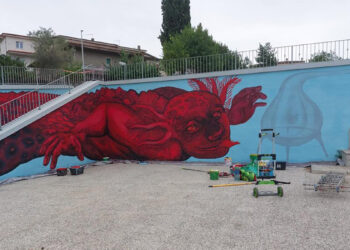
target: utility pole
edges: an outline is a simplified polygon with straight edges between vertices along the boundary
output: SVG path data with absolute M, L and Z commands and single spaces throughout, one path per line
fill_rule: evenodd
M 81 30 L 81 47 L 82 59 L 82 63 L 83 77 L 84 83 L 86 79 L 85 78 L 85 68 L 84 55 L 83 40 L 83 30 Z

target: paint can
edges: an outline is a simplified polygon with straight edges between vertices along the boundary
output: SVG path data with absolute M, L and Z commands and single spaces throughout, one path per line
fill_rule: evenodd
M 79 175 L 84 173 L 84 166 L 74 166 L 70 168 L 70 171 L 71 175 Z
M 57 176 L 63 176 L 67 175 L 67 168 L 58 168 L 56 171 Z
M 250 154 L 250 159 L 251 163 L 256 163 L 258 160 L 258 155 L 256 154 Z
M 234 179 L 239 181 L 241 178 L 241 168 L 245 165 L 238 163 L 232 166 L 234 167 L 232 168 L 233 170 Z
M 219 170 L 210 170 L 209 172 L 210 176 L 210 180 L 218 180 L 219 178 Z

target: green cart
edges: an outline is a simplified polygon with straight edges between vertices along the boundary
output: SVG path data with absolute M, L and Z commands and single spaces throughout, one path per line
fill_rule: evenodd
M 256 187 L 253 188 L 253 196 L 257 198 L 257 197 L 262 196 L 275 196 L 283 197 L 283 189 L 279 184 L 290 184 L 290 182 L 283 182 L 275 180 L 276 161 L 275 144 L 275 139 L 278 134 L 279 133 L 275 133 L 273 129 L 261 129 L 259 133 L 259 139 L 257 159 L 258 162 Z M 261 151 L 262 145 L 262 141 L 264 136 L 271 136 L 272 146 L 272 154 L 262 154 Z M 259 191 L 258 188 L 259 185 L 273 185 L 277 186 L 277 192 L 271 191 Z

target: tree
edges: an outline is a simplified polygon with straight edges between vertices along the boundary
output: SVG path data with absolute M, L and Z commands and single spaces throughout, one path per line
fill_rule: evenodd
M 123 50 L 122 49 L 120 56 L 120 61 L 127 64 L 133 64 L 140 63 L 144 62 L 144 57 L 141 53 L 137 53 L 133 55 L 131 55 Z
M 315 62 L 330 61 L 341 60 L 342 58 L 337 56 L 335 52 L 334 51 L 328 52 L 330 53 L 323 51 L 316 53 L 311 55 L 309 62 Z
M 0 55 L 0 66 L 12 66 L 21 67 L 25 67 L 24 62 L 23 62 L 19 59 L 18 58 L 14 59 L 9 56 L 5 55 Z
M 255 58 L 257 63 L 258 63 L 258 66 L 273 66 L 277 65 L 277 59 L 275 55 L 275 50 L 274 50 L 269 42 L 268 42 L 264 44 L 266 45 L 259 44 L 259 47 L 257 51 L 257 57 Z
M 163 50 L 164 60 L 181 58 L 177 62 L 173 60 L 168 62 L 164 61 L 163 66 L 164 70 L 169 74 L 170 73 L 178 72 L 185 73 L 184 70 L 198 73 L 203 72 L 218 71 L 242 68 L 246 68 L 245 60 L 236 52 L 232 51 L 225 45 L 219 42 L 215 41 L 211 35 L 209 35 L 208 30 L 203 28 L 201 24 L 196 27 L 186 26 L 181 32 L 170 37 L 170 41 L 164 43 Z M 196 57 L 200 57 L 202 56 L 207 56 L 202 58 L 193 58 Z M 165 65 L 171 63 L 175 65 Z M 182 58 L 188 58 L 186 60 Z
M 121 63 L 116 64 L 106 65 L 106 71 L 103 79 L 109 80 L 113 80 L 145 78 L 161 76 L 160 75 L 159 69 L 156 64 L 144 62 L 144 56 L 140 53 L 135 54 L 131 56 L 131 55 L 123 50 L 121 52 L 120 60 Z
M 190 11 L 190 0 L 162 0 L 162 6 L 161 6 L 163 18 L 162 29 L 159 38 L 163 47 L 164 43 L 169 41 L 171 36 L 181 32 L 186 26 L 190 26 L 191 22 Z
M 182 32 L 171 36 L 170 41 L 165 43 L 163 47 L 163 51 L 164 59 L 168 59 L 190 57 L 201 56 L 218 54 L 222 54 L 230 52 L 227 46 L 219 42 L 216 42 L 210 34 L 209 36 L 208 30 L 203 28 L 201 24 L 196 27 L 192 27 L 188 26 L 183 29 Z
M 34 56 L 34 66 L 42 68 L 62 68 L 69 64 L 71 64 L 73 59 L 73 51 L 65 40 L 64 38 L 55 36 L 55 34 L 51 28 L 48 29 L 40 27 L 40 29 L 36 31 L 29 32 L 28 35 L 32 37 L 34 42 L 34 47 L 35 51 Z

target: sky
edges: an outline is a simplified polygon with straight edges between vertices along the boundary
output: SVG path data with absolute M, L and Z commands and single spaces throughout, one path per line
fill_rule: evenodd
M 191 25 L 196 26 L 200 23 L 207 29 L 214 39 L 227 45 L 230 49 L 239 51 L 256 49 L 260 43 L 270 42 L 273 47 L 346 39 L 350 39 L 350 0 L 200 0 L 190 0 L 191 18 Z M 162 58 L 162 48 L 158 37 L 160 33 L 162 21 L 161 0 L 30 0 L 0 0 L 0 33 L 11 33 L 25 35 L 30 31 L 36 30 L 40 27 L 52 28 L 56 34 L 76 37 L 80 37 L 83 29 L 83 37 L 87 39 L 93 38 L 98 41 L 113 43 L 123 46 L 135 48 L 139 45 L 149 53 L 157 57 Z

